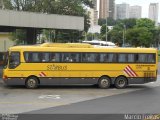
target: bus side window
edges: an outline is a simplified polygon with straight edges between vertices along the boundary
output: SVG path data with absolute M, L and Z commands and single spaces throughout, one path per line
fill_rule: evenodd
M 41 60 L 41 58 L 40 53 L 36 52 L 38 53 L 32 53 L 32 62 L 40 62 Z
M 82 53 L 82 62 L 92 63 L 96 63 L 100 61 L 100 55 L 96 53 Z
M 135 61 L 135 55 L 133 54 L 128 54 L 128 62 L 130 63 L 134 63 Z
M 100 62 L 103 63 L 108 62 L 108 54 L 102 54 L 104 53 L 100 54 Z
M 117 54 L 113 53 L 110 53 L 108 57 L 108 62 L 112 62 L 110 63 L 114 62 L 113 63 L 117 62 Z
M 155 61 L 155 54 L 148 54 L 148 58 L 147 56 L 148 60 L 147 59 L 148 63 L 155 63 L 156 59 Z
M 138 54 L 138 62 L 143 63 L 147 63 L 147 54 Z
M 56 53 L 52 52 L 54 53 L 50 53 L 50 62 L 60 62 L 60 58 L 61 60 L 60 55 L 61 57 L 60 53 Z
M 50 53 L 44 53 L 46 52 L 42 53 L 42 62 L 49 62 L 50 61 L 49 56 L 50 58 Z
M 50 56 L 50 61 L 52 62 L 56 62 L 56 58 L 55 53 L 51 53 Z
M 127 58 L 127 54 L 119 54 L 118 57 L 118 62 L 120 63 L 124 63 L 128 61 Z

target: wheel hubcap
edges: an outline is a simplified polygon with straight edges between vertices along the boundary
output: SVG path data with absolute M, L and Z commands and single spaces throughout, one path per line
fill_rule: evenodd
M 125 85 L 125 81 L 121 79 L 121 80 L 118 81 L 119 88 L 120 87 L 124 87 Z
M 104 87 L 108 86 L 109 83 L 108 80 L 104 79 L 101 81 L 102 86 Z
M 28 82 L 28 86 L 32 88 L 33 87 L 37 84 L 36 83 L 34 79 L 30 79 Z

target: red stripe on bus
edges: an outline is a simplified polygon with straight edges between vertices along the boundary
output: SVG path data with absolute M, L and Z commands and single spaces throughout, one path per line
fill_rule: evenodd
M 127 67 L 126 66 L 127 71 L 133 76 L 131 77 L 136 77 L 133 72 L 134 71 L 132 71 Z
M 131 76 L 125 68 L 124 71 L 127 75 L 131 77 Z
M 128 65 L 128 66 L 133 72 L 136 76 L 137 78 L 138 76 L 134 70 Z

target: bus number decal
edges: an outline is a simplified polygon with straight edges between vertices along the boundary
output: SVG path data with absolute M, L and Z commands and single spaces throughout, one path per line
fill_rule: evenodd
M 59 71 L 63 71 L 67 70 L 67 66 L 56 65 L 52 64 L 54 65 L 49 65 L 47 66 L 47 70 L 54 70 Z

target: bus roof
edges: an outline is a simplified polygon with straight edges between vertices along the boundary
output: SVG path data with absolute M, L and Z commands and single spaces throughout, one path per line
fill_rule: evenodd
M 74 48 L 92 48 L 93 46 L 89 44 L 83 43 L 84 44 L 80 43 L 45 43 L 39 46 L 44 47 L 61 47 Z
M 53 46 L 48 44 L 44 44 L 37 46 L 16 46 L 9 48 L 9 51 L 34 51 L 32 52 L 44 51 L 53 52 L 51 51 L 60 52 L 115 52 L 132 53 L 153 53 L 157 52 L 157 49 L 153 48 L 119 48 L 121 47 L 113 48 L 93 47 L 92 45 L 76 43 L 74 44 L 73 42 L 72 44 L 66 43 L 61 43 L 59 44 L 53 45 Z

